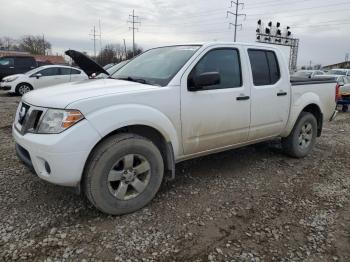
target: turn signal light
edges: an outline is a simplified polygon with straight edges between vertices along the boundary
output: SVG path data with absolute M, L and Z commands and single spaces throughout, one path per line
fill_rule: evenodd
M 73 111 L 68 111 L 68 115 L 66 117 L 62 122 L 62 127 L 66 129 L 72 126 L 79 121 L 85 117 L 77 110 L 71 110 Z

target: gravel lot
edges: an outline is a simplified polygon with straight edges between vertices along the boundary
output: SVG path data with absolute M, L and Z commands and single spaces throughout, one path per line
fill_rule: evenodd
M 119 217 L 106 216 L 97 211 L 81 196 L 77 196 L 67 189 L 46 183 L 29 172 L 16 158 L 11 133 L 11 125 L 19 98 L 0 93 L 0 260 L 69 261 L 73 260 L 86 261 L 350 261 L 350 113 L 340 113 L 335 122 L 325 124 L 323 136 L 318 141 L 315 149 L 309 157 L 300 160 L 289 158 L 282 154 L 277 142 L 265 143 L 184 162 L 177 165 L 176 180 L 163 185 L 155 200 L 147 207 L 133 214 Z

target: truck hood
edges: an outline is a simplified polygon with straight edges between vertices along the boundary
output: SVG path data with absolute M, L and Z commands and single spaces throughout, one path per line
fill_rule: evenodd
M 90 77 L 94 74 L 99 75 L 97 74 L 103 73 L 107 75 L 109 75 L 109 73 L 98 64 L 94 61 L 82 53 L 74 50 L 68 50 L 64 53 L 68 56 L 71 57 L 74 62 Z
M 155 86 L 143 84 L 140 83 L 113 79 L 92 79 L 53 86 L 32 91 L 25 94 L 22 99 L 25 102 L 35 106 L 51 108 L 65 108 L 70 104 L 77 101 L 95 97 L 117 94 L 132 93 L 160 88 L 159 86 Z

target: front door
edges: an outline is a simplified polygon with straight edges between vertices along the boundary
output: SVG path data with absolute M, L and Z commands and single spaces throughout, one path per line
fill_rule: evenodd
M 34 77 L 34 88 L 39 88 L 51 86 L 58 84 L 62 82 L 62 77 L 60 74 L 60 72 L 59 67 L 51 67 L 44 69 L 34 74 L 32 77 Z M 41 76 L 40 77 L 36 77 L 37 74 L 41 74 Z
M 237 48 L 231 48 L 223 47 L 209 50 L 197 58 L 193 67 L 188 69 L 181 81 L 181 110 L 182 132 L 184 152 L 187 155 L 220 148 L 240 143 L 247 142 L 250 122 L 250 91 L 249 86 L 244 83 L 242 76 L 242 68 L 240 60 L 240 50 Z M 205 87 L 197 91 L 189 91 L 188 88 L 196 77 L 206 72 L 217 72 L 220 76 L 220 83 L 215 85 Z

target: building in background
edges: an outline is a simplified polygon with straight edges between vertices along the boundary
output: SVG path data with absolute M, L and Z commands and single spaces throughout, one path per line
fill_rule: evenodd
M 32 55 L 28 52 L 17 51 L 1 50 L 0 51 L 0 57 L 7 56 L 33 56 L 38 63 L 38 66 L 54 64 L 60 65 L 64 65 L 68 64 L 64 57 L 59 55 Z
M 30 53 L 29 52 L 17 51 L 1 50 L 0 51 L 0 57 L 7 56 L 30 56 Z
M 33 56 L 40 66 L 41 65 L 46 65 L 51 64 L 64 65 L 68 64 L 64 58 L 63 56 L 57 55 L 35 55 Z
M 323 66 L 323 69 L 330 69 L 339 68 L 350 69 L 350 61 L 345 61 L 343 62 L 342 62 L 334 64 Z

